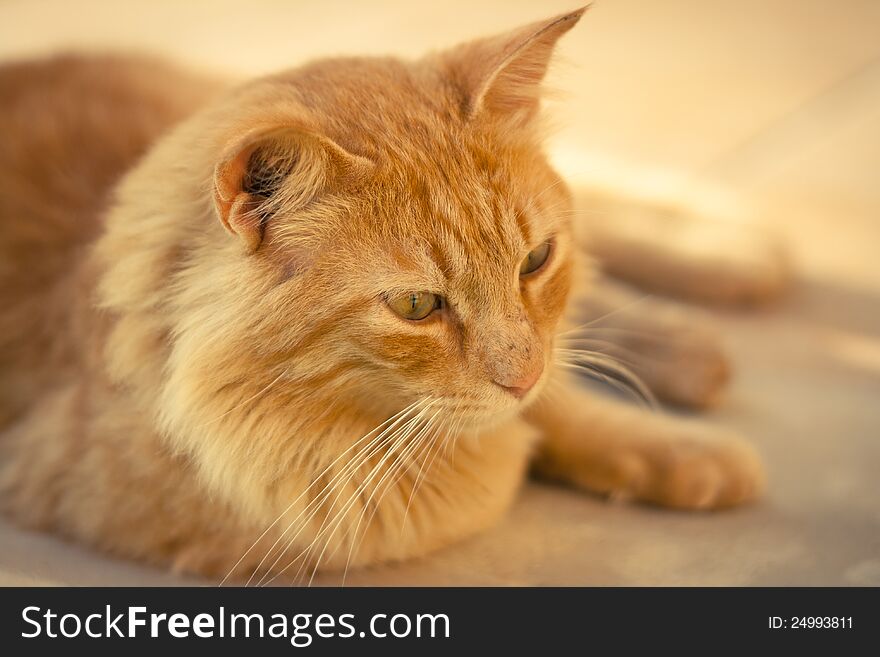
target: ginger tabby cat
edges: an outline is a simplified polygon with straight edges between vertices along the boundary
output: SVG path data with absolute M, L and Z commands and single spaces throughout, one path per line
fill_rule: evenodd
M 489 527 L 507 508 L 529 470 L 593 491 L 684 509 L 723 508 L 754 500 L 762 486 L 762 464 L 747 443 L 710 426 L 652 412 L 596 395 L 579 384 L 577 371 L 612 365 L 581 345 L 590 327 L 571 329 L 572 294 L 590 300 L 598 289 L 574 240 L 571 194 L 543 154 L 539 89 L 557 40 L 579 21 L 581 10 L 409 62 L 390 58 L 329 59 L 235 87 L 185 74 L 147 59 L 100 57 L 64 57 L 0 67 L 1 119 L 6 128 L 0 165 L 0 509 L 21 525 L 52 531 L 113 553 L 239 582 L 306 581 L 315 571 L 399 560 L 421 555 Z M 685 403 L 701 404 L 701 393 L 684 392 Z M 652 387 L 662 389 L 663 376 L 654 371 Z

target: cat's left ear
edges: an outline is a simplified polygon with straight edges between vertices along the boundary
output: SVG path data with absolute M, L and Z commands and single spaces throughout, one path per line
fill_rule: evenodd
M 362 178 L 373 169 L 373 163 L 367 159 L 349 152 L 330 139 L 300 126 L 284 125 L 256 128 L 234 140 L 225 150 L 215 168 L 213 184 L 214 205 L 221 222 L 229 232 L 241 238 L 249 252 L 256 251 L 262 242 L 266 224 L 279 212 L 292 213 L 302 209 L 333 188 Z
M 536 114 L 539 106 L 540 85 L 546 74 L 553 51 L 558 39 L 576 24 L 589 6 L 500 35 L 463 44 L 443 55 L 450 77 L 462 93 L 463 110 L 468 119 L 483 115 L 512 120 L 523 125 Z

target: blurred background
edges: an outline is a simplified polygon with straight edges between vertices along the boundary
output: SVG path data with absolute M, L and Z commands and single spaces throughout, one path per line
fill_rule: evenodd
M 571 180 L 607 182 L 689 199 L 756 222 L 779 235 L 793 256 L 797 277 L 790 294 L 774 305 L 750 313 L 716 310 L 737 374 L 728 396 L 709 416 L 754 438 L 769 463 L 770 491 L 760 506 L 711 516 L 614 505 L 565 490 L 531 483 L 511 515 L 497 530 L 418 563 L 349 575 L 348 584 L 505 584 L 880 585 L 880 264 L 880 9 L 878 0 L 598 0 L 577 28 L 563 39 L 549 85 L 561 91 L 550 109 L 557 127 L 549 149 L 561 169 Z M 341 54 L 391 54 L 413 56 L 576 8 L 578 0 L 310 1 L 278 0 L 156 0 L 149 2 L 98 0 L 0 0 L 0 61 L 64 51 L 142 51 L 160 54 L 194 68 L 239 78 L 290 67 L 314 57 Z M 0 525 L 0 583 L 163 584 L 182 581 L 169 575 L 97 557 L 87 551 Z

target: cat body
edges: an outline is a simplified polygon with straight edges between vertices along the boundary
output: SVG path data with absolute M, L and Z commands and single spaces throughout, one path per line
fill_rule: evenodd
M 5 101 L 0 114 L 14 138 L 0 152 L 0 509 L 25 526 L 53 531 L 111 552 L 220 578 L 302 581 L 319 569 L 341 569 L 420 556 L 490 526 L 509 506 L 529 468 L 586 489 L 684 508 L 721 508 L 754 499 L 762 485 L 761 463 L 747 444 L 718 430 L 592 396 L 573 380 L 586 354 L 566 319 L 573 291 L 589 296 L 591 279 L 573 235 L 571 195 L 542 153 L 537 92 L 556 40 L 579 20 L 579 11 L 411 62 L 388 59 L 330 59 L 234 88 L 137 59 L 67 58 L 8 66 L 0 72 Z

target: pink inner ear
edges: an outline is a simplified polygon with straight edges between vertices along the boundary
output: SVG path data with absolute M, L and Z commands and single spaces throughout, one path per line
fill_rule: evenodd
M 231 229 L 244 240 L 248 250 L 255 251 L 262 241 L 263 235 L 263 226 L 258 212 L 261 200 L 245 192 L 241 192 L 236 196 L 229 209 L 228 220 Z
M 213 197 L 217 213 L 226 230 L 242 238 L 249 250 L 256 250 L 263 240 L 265 219 L 263 210 L 272 213 L 278 211 L 293 212 L 313 201 L 331 185 L 352 183 L 372 171 L 374 165 L 370 160 L 351 154 L 330 139 L 295 124 L 282 124 L 252 131 L 234 143 L 214 170 Z M 252 161 L 258 153 L 262 157 Z
M 263 229 L 258 211 L 262 199 L 243 190 L 248 173 L 247 169 L 252 155 L 259 146 L 259 140 L 251 143 L 237 144 L 232 150 L 231 155 L 219 163 L 215 168 L 214 183 L 214 200 L 216 209 L 222 224 L 229 232 L 240 237 L 250 252 L 256 250 L 262 241 Z
M 246 172 L 246 166 L 252 151 L 254 147 L 246 147 L 239 150 L 216 166 L 214 176 L 214 200 L 221 221 L 226 229 L 234 234 L 238 234 L 231 215 L 232 209 L 242 193 L 242 187 Z

